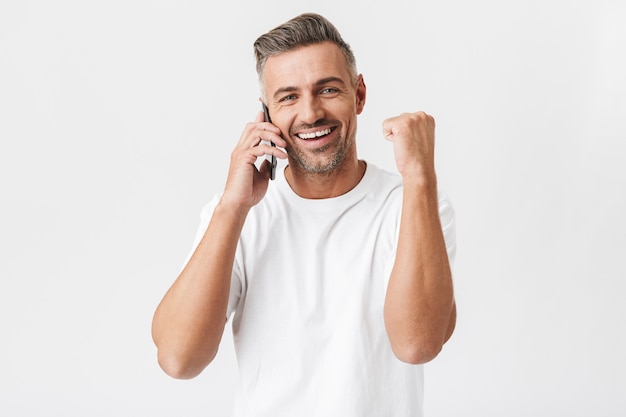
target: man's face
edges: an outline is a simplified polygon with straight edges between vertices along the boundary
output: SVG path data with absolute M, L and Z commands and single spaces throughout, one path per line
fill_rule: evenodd
M 330 173 L 341 167 L 346 158 L 356 158 L 355 138 L 356 134 L 356 116 L 362 112 L 365 101 L 365 85 L 361 76 L 355 86 L 345 59 L 339 48 L 334 43 L 327 42 L 300 48 L 268 58 L 264 70 L 264 82 L 268 105 L 273 124 L 280 128 L 287 143 L 286 149 L 291 163 L 295 169 L 300 169 L 310 173 Z

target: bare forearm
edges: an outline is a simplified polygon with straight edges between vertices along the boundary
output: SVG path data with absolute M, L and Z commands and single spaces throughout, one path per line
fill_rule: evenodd
M 389 337 L 396 355 L 404 361 L 414 363 L 424 363 L 435 357 L 454 329 L 456 309 L 455 310 L 451 273 L 445 243 L 439 218 L 436 182 L 419 180 L 411 182 L 405 181 L 399 240 L 396 259 L 388 287 L 385 305 L 385 321 Z
M 247 211 L 234 209 L 220 204 L 216 208 L 205 234 L 186 266 L 162 300 L 155 313 L 153 323 L 153 338 L 158 348 L 159 362 L 162 368 L 169 374 L 177 378 L 191 378 L 201 372 L 216 354 L 224 330 L 233 264 L 237 242 Z

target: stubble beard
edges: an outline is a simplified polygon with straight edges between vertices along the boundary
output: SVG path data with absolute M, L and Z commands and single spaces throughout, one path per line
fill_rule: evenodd
M 354 142 L 355 136 L 354 132 L 350 139 L 344 142 L 340 136 L 335 142 L 327 144 L 319 148 L 312 151 L 313 155 L 302 150 L 296 147 L 286 149 L 289 156 L 290 163 L 293 163 L 294 167 L 308 174 L 325 175 L 329 175 L 341 168 L 345 160 L 349 150 Z M 336 146 L 335 152 L 325 158 L 324 155 L 332 146 Z M 320 154 L 321 158 L 315 156 Z

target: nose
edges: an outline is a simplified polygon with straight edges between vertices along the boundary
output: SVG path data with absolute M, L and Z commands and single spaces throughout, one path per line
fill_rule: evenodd
M 299 113 L 300 117 L 302 123 L 311 125 L 319 120 L 324 118 L 324 111 L 320 98 L 315 95 L 303 97 L 300 102 L 301 106 Z

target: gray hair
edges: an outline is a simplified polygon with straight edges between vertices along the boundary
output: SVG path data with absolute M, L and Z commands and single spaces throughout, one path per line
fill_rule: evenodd
M 339 32 L 333 24 L 321 15 L 312 13 L 305 13 L 291 19 L 283 24 L 260 36 L 254 43 L 254 50 L 256 61 L 256 69 L 263 91 L 263 77 L 265 64 L 269 57 L 293 50 L 297 48 L 327 42 L 332 42 L 340 48 L 347 62 L 353 83 L 357 82 L 358 76 L 356 66 L 356 60 L 350 47 L 342 38 Z

